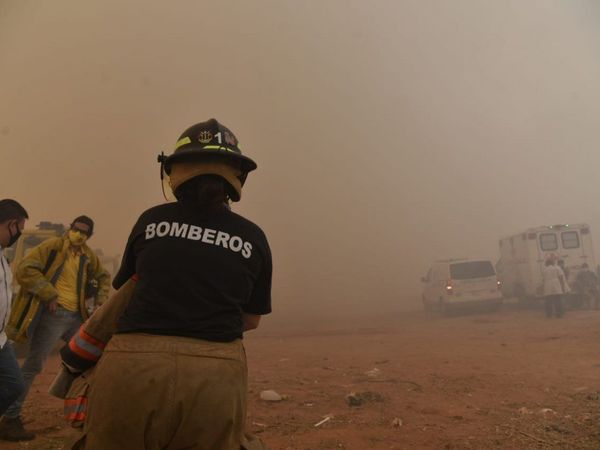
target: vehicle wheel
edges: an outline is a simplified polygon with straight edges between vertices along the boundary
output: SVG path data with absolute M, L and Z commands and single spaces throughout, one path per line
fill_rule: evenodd
M 432 311 L 432 307 L 431 307 L 430 303 L 427 302 L 425 296 L 423 296 L 422 299 L 423 306 L 424 310 L 428 312 Z
M 500 302 L 492 304 L 489 306 L 488 307 L 488 311 L 492 313 L 498 312 L 501 309 L 502 303 Z
M 426 296 L 423 296 L 422 295 L 421 300 L 423 303 L 423 309 L 428 312 L 433 311 L 433 306 L 429 303 L 425 297 Z
M 517 300 L 519 307 L 524 309 L 529 307 L 530 305 L 531 307 L 531 300 L 527 294 L 524 288 L 520 285 L 516 285 L 514 288 L 513 296 L 517 298 Z
M 438 304 L 438 311 L 444 316 L 448 316 L 449 314 L 449 309 L 446 303 L 440 297 Z

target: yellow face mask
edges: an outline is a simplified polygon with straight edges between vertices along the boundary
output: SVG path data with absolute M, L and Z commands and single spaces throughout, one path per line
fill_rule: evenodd
M 69 230 L 68 236 L 69 240 L 73 246 L 79 246 L 83 245 L 86 241 L 87 240 L 87 236 L 79 231 L 73 230 Z

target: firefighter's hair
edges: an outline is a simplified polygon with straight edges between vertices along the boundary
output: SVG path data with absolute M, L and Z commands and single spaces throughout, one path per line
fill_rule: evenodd
M 211 206 L 223 203 L 227 201 L 229 185 L 221 176 L 215 175 L 199 175 L 183 183 L 175 190 L 174 194 L 178 201 L 185 202 L 191 202 L 201 207 Z

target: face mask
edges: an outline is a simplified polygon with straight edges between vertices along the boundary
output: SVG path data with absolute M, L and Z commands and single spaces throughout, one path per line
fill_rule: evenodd
M 10 238 L 8 243 L 6 247 L 10 247 L 18 240 L 22 233 L 17 224 L 17 232 L 14 234 L 13 234 L 9 225 L 8 229 Z
M 87 240 L 87 236 L 78 231 L 73 230 L 69 230 L 68 236 L 69 240 L 73 246 L 79 246 L 83 245 L 86 241 Z

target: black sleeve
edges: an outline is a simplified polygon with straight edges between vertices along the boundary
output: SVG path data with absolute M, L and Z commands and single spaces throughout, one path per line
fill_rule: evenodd
M 139 218 L 138 221 L 133 228 L 124 251 L 120 267 L 113 280 L 112 285 L 114 289 L 118 289 L 134 275 L 136 270 L 136 259 L 134 249 L 134 244 L 137 234 L 137 230 L 139 222 Z
M 84 372 L 94 366 L 97 362 L 97 360 L 88 360 L 83 358 L 79 356 L 71 350 L 68 343 L 61 348 L 60 353 L 62 361 L 66 364 L 71 368 L 79 372 Z
M 260 272 L 256 282 L 249 302 L 243 306 L 243 312 L 250 314 L 263 315 L 271 313 L 271 295 L 272 273 L 272 259 L 269 246 L 265 237 L 264 249 L 261 253 L 263 259 Z

